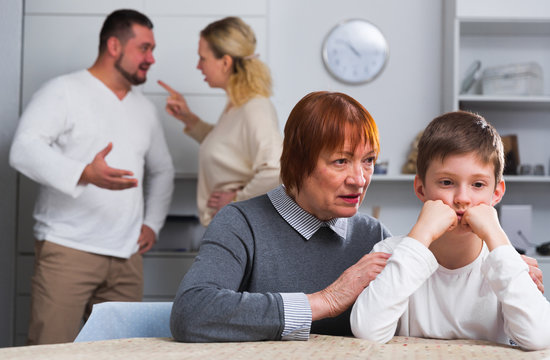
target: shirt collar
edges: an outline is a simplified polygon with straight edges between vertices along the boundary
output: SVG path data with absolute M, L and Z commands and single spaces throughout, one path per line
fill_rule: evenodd
M 318 231 L 321 227 L 326 226 L 333 230 L 336 234 L 345 239 L 347 231 L 348 218 L 336 218 L 326 221 L 322 221 L 317 218 L 303 209 L 286 193 L 284 185 L 281 185 L 276 188 L 268 192 L 267 194 L 274 207 L 287 223 L 299 233 L 308 241 L 314 233 Z

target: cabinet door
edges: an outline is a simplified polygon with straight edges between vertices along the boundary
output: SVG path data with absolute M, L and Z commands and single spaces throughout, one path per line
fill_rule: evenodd
M 192 265 L 194 260 L 194 254 L 183 254 L 180 256 L 148 255 L 143 258 L 144 275 L 144 299 L 150 300 L 157 299 L 172 301 L 175 295 L 182 278 Z

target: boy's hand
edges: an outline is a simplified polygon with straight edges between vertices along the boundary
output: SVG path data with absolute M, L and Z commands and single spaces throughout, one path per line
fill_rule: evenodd
M 499 246 L 509 244 L 509 241 L 499 222 L 497 213 L 495 208 L 486 204 L 481 204 L 467 209 L 463 215 L 461 222 L 462 225 L 468 225 L 474 233 L 484 241 L 485 241 L 490 251 Z
M 420 213 L 417 221 L 408 235 L 408 236 L 417 240 L 427 247 L 434 241 L 446 232 L 455 228 L 458 223 L 458 218 L 454 210 L 440 200 L 427 200 L 424 204 Z

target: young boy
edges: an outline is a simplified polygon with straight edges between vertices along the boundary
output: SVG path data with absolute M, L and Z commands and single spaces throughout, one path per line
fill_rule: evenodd
M 508 344 L 512 341 L 525 349 L 533 350 L 550 347 L 550 305 L 530 278 L 528 267 L 512 246 L 500 225 L 494 206 L 500 201 L 506 189 L 502 176 L 504 161 L 502 141 L 496 130 L 479 115 L 460 111 L 442 115 L 432 121 L 425 130 L 418 146 L 417 173 L 414 183 L 415 193 L 424 204 L 416 224 L 407 236 L 389 238 L 375 245 L 373 252 L 393 253 L 385 268 L 358 297 L 351 314 L 351 327 L 355 336 L 379 342 L 387 342 L 395 335 L 452 339 L 478 339 Z

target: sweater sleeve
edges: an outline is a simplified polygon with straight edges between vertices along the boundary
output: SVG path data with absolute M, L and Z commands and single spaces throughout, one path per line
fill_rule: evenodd
M 533 282 L 528 272 L 528 267 L 511 245 L 497 247 L 490 253 L 482 265 L 482 271 L 485 275 L 492 289 L 501 303 L 504 320 L 504 329 L 507 335 L 522 348 L 528 350 L 540 350 L 550 347 L 550 304 Z
M 199 143 L 201 143 L 208 134 L 214 127 L 214 125 L 199 119 L 199 121 L 190 129 L 186 127 L 184 129 L 184 133 L 188 135 L 198 142 Z
M 279 185 L 280 169 L 280 158 L 282 150 L 282 137 L 279 129 L 275 110 L 271 102 L 265 98 L 257 98 L 250 100 L 247 104 L 244 112 L 246 127 L 243 141 L 253 173 L 252 177 L 243 188 L 237 192 L 236 201 L 245 200 L 263 194 Z
M 50 187 L 75 198 L 83 191 L 83 187 L 77 184 L 87 163 L 67 156 L 63 152 L 63 135 L 70 130 L 70 126 L 67 122 L 67 108 L 68 96 L 63 79 L 57 78 L 45 84 L 40 90 L 35 93 L 22 116 L 11 146 L 9 162 L 11 166 L 31 179 L 42 185 Z
M 284 327 L 284 307 L 281 295 L 277 293 L 248 293 L 248 280 L 251 274 L 255 248 L 250 226 L 237 208 L 230 204 L 222 209 L 216 216 L 205 232 L 199 252 L 192 267 L 185 276 L 178 290 L 172 310 L 170 323 L 172 334 L 176 340 L 188 342 L 215 342 L 240 341 L 280 340 Z
M 143 223 L 148 226 L 154 231 L 158 238 L 159 232 L 163 225 L 170 206 L 174 185 L 174 169 L 172 161 L 160 122 L 155 117 L 153 126 L 151 130 L 151 138 L 150 147 L 147 152 L 145 158 L 145 167 L 144 200 L 145 206 Z
M 408 306 L 409 297 L 437 270 L 438 264 L 430 250 L 414 239 L 405 236 L 400 242 L 398 237 L 387 239 L 376 245 L 373 251 L 391 252 L 393 247 L 393 253 L 382 272 L 362 292 L 353 306 L 350 318 L 352 332 L 357 337 L 383 343 L 389 341 L 395 334 L 400 317 L 404 314 Z

